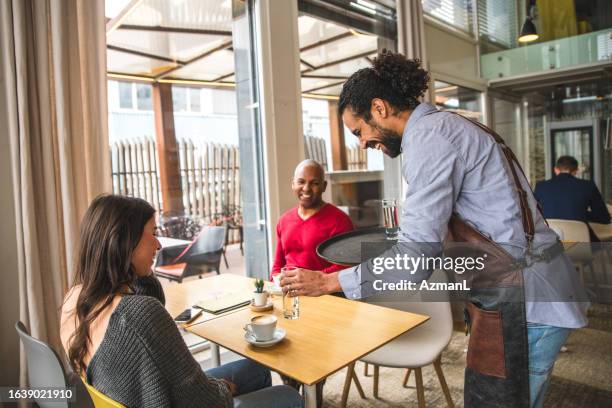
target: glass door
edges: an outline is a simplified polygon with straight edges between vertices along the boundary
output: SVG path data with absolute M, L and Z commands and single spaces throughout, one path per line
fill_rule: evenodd
M 271 251 L 269 244 L 266 225 L 268 217 L 266 206 L 266 190 L 264 178 L 264 145 L 261 126 L 260 94 L 258 85 L 256 23 L 254 6 L 255 0 L 245 1 L 232 1 L 233 23 L 233 46 L 235 58 L 235 72 L 240 160 L 241 173 L 240 178 L 242 192 L 244 248 L 245 263 L 247 277 L 268 278 L 270 269 L 269 261 Z
M 553 167 L 559 157 L 568 155 L 573 157 L 578 161 L 579 165 L 578 172 L 576 176 L 583 179 L 590 180 L 594 180 L 593 129 L 592 127 L 582 127 L 580 128 L 556 129 L 551 131 L 551 141 L 552 163 Z

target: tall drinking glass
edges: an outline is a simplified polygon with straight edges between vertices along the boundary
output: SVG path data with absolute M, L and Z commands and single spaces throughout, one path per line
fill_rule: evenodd
M 283 294 L 283 315 L 285 319 L 295 320 L 299 318 L 299 297 L 290 297 L 289 294 L 290 291 Z M 281 268 L 281 277 L 286 271 L 298 269 L 298 267 L 289 265 Z
M 383 224 L 386 234 L 386 238 L 389 240 L 397 240 L 399 228 L 398 224 L 397 207 L 397 203 L 395 199 L 383 199 L 382 202 Z

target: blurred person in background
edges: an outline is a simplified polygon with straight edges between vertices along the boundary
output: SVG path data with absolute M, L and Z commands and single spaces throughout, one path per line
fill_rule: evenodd
M 599 190 L 593 181 L 581 179 L 576 177 L 579 165 L 577 160 L 571 156 L 560 156 L 557 161 L 554 168 L 555 176 L 548 180 L 536 183 L 534 194 L 542 208 L 545 219 L 557 219 L 581 221 L 586 223 L 591 222 L 606 224 L 610 224 L 610 215 L 608 210 Z M 589 226 L 589 231 L 592 242 L 598 242 L 598 239 Z

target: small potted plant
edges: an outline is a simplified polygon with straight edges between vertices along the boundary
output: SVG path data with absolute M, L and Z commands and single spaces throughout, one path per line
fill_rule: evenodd
M 263 279 L 256 279 L 255 282 L 255 290 L 253 296 L 253 305 L 256 306 L 265 306 L 267 302 L 268 293 L 264 290 L 264 283 Z

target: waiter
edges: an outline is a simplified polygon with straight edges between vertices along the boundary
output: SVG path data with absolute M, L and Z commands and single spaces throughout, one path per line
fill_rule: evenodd
M 541 407 L 555 360 L 571 329 L 584 327 L 587 323 L 584 304 L 575 301 L 585 299 L 574 269 L 565 255 L 555 233 L 548 226 L 538 210 L 527 180 L 513 154 L 500 137 L 486 127 L 451 112 L 439 112 L 433 105 L 418 102 L 428 87 L 429 77 L 418 60 L 410 60 L 399 54 L 383 51 L 373 62 L 372 66 L 355 72 L 344 85 L 339 100 L 339 111 L 346 126 L 358 139 L 362 148 L 378 149 L 392 158 L 402 155 L 402 174 L 408 186 L 402 209 L 400 241 L 389 254 L 405 252 L 415 256 L 435 255 L 436 243 L 441 247 L 450 240 L 487 247 L 487 267 L 480 277 L 475 279 L 466 308 L 466 316 L 471 333 L 465 374 L 464 401 L 466 407 Z M 350 299 L 365 298 L 374 294 L 372 280 L 385 275 L 372 275 L 372 261 L 367 261 L 358 266 L 330 274 L 303 269 L 288 272 L 281 281 L 284 290 L 295 296 L 316 296 L 341 291 Z M 427 279 L 432 271 L 418 270 L 401 277 L 412 281 Z

